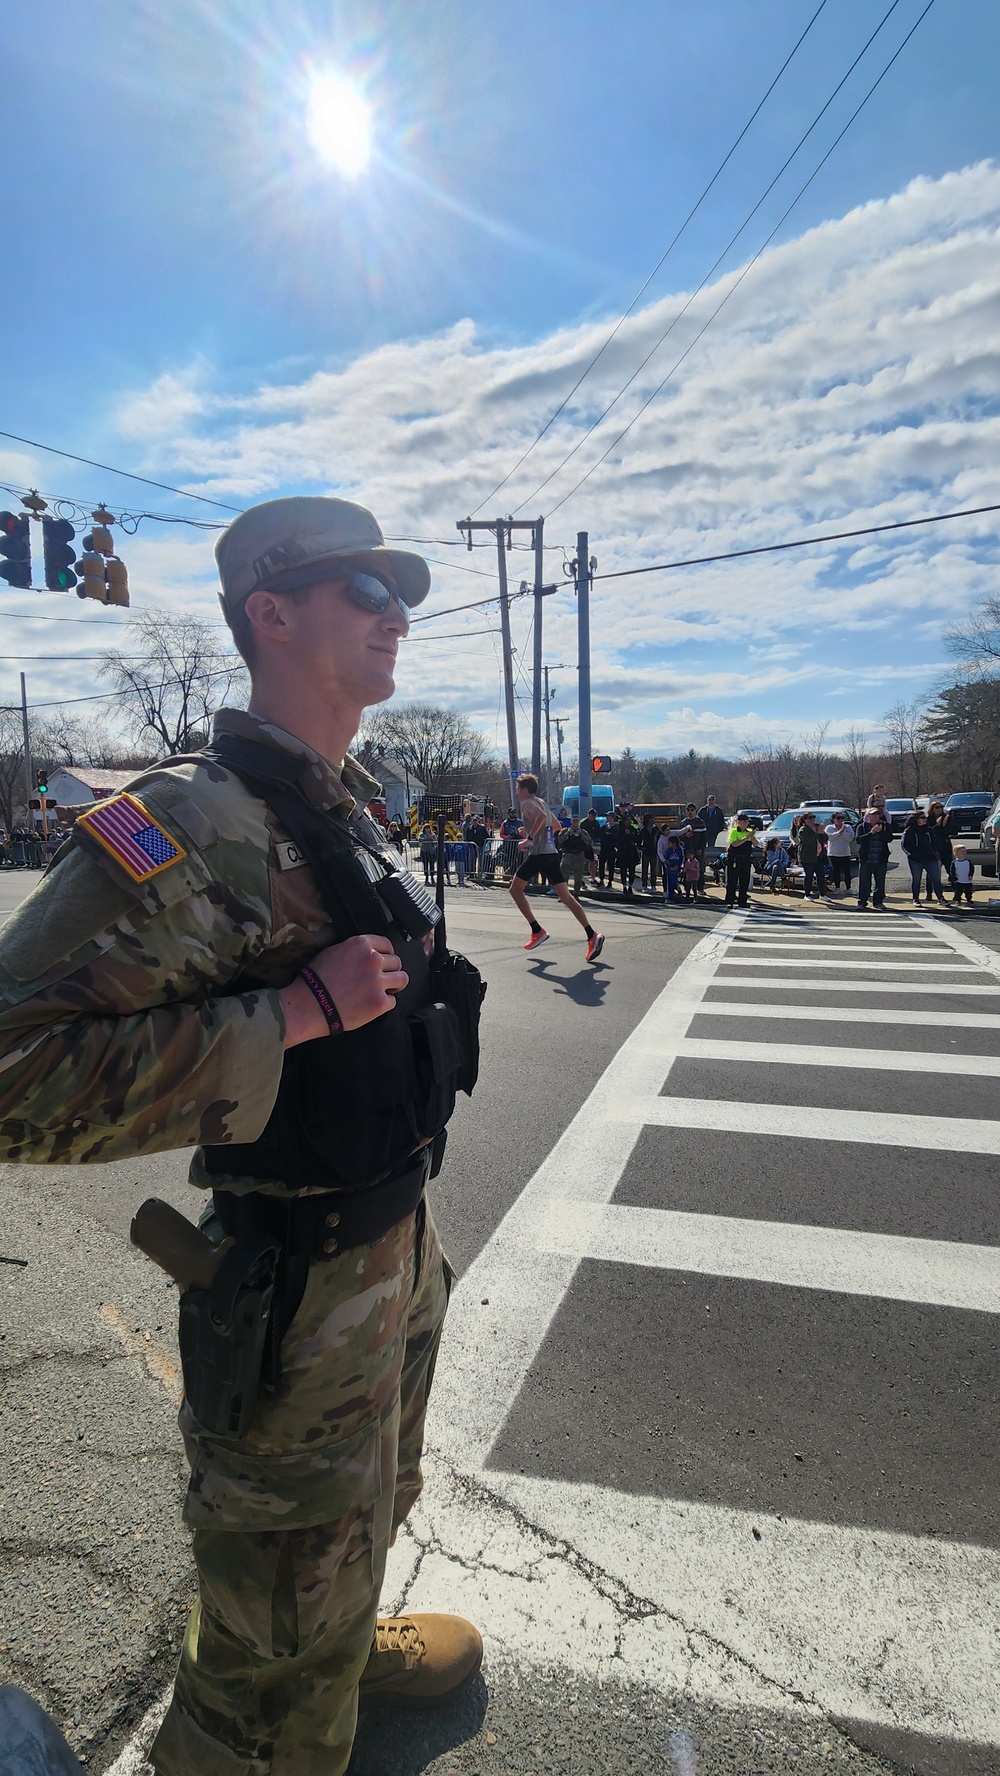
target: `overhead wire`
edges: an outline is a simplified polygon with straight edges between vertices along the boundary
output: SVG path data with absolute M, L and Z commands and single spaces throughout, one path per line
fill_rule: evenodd
M 754 267 L 882 82 L 935 2 L 929 0 L 896 50 L 758 249 L 668 372 L 602 454 L 577 482 L 545 515 L 549 518 L 572 498 L 615 449 L 668 383 Z M 596 428 L 598 420 L 547 479 L 551 480 L 566 464 Z
M 594 581 L 626 577 L 690 566 L 709 564 L 837 541 L 848 540 L 973 516 L 992 514 L 1000 510 L 1000 505 L 986 505 L 969 508 L 813 537 L 809 537 L 742 550 L 725 551 L 705 556 L 612 571 L 593 575 Z M 411 627 L 448 615 L 487 608 L 500 602 L 499 593 L 492 597 L 454 606 L 411 619 Z M 50 617 L 28 613 L 4 613 L 20 620 L 100 623 L 107 627 L 126 627 L 126 622 L 96 618 Z M 510 603 L 532 595 L 532 588 L 508 594 Z M 572 577 L 556 582 L 559 588 L 572 586 Z M 450 637 L 431 636 L 417 639 L 444 640 Z M 490 633 L 497 636 L 493 629 L 471 632 L 477 634 Z
M 119 688 L 106 693 L 94 694 L 79 697 L 54 699 L 28 703 L 28 710 L 49 707 L 58 707 L 85 702 L 111 700 L 123 696 Z M 231 677 L 231 672 L 224 671 L 215 673 L 194 675 L 189 682 L 190 685 L 211 683 L 220 678 Z M 169 690 L 178 682 L 175 680 L 148 687 L 153 693 Z M 8 705 L 0 704 L 0 710 L 4 713 L 15 713 L 23 706 L 19 703 Z
M 969 517 L 1000 512 L 998 503 L 839 532 L 719 553 L 703 557 L 683 559 L 591 575 L 592 580 L 609 580 L 720 562 L 834 542 L 849 540 Z
M 651 271 L 626 309 L 585 367 L 570 390 L 508 473 L 479 503 L 468 516 L 475 515 L 510 481 L 568 404 L 616 337 L 696 215 L 745 137 L 826 5 L 827 0 L 820 0 L 820 4 L 771 82 L 746 123 Z
M 631 375 L 558 464 L 514 510 L 519 511 L 533 502 L 541 491 L 562 471 L 599 427 L 613 408 L 637 379 L 709 282 L 800 151 L 897 7 L 901 0 L 891 0 L 889 7 L 847 70 L 758 199 L 707 271 L 697 286 L 690 294 Z M 771 239 L 775 229 L 750 262 L 751 267 Z M 783 215 L 777 227 L 786 219 Z M 817 166 L 812 177 L 820 170 Z M 749 265 L 742 275 L 746 275 Z M 676 364 L 669 374 L 673 374 Z M 551 510 L 559 510 L 558 505 Z M 806 187 L 798 195 L 802 195 Z
M 101 470 L 108 473 L 203 503 L 235 513 L 242 512 L 242 508 L 181 488 L 103 463 L 95 460 L 0 429 L 0 437 Z

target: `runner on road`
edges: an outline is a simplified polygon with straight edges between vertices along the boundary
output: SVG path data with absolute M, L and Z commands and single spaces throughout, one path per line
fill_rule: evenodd
M 532 931 L 524 949 L 533 950 L 546 941 L 549 935 L 532 916 L 525 889 L 525 883 L 541 878 L 584 928 L 587 940 L 586 961 L 595 962 L 603 949 L 604 937 L 592 928 L 582 907 L 573 895 L 563 878 L 560 858 L 551 833 L 558 823 L 538 794 L 538 780 L 533 774 L 521 774 L 516 784 L 521 820 L 527 836 L 520 842 L 519 849 L 525 854 L 513 876 L 509 892 Z

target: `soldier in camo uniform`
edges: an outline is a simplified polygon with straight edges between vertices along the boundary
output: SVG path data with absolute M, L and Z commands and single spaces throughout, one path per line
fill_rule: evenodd
M 204 1151 L 257 1141 L 273 1111 L 286 1052 L 304 1042 L 337 1041 L 322 996 L 326 993 L 346 1031 L 392 1016 L 408 979 L 390 941 L 379 934 L 337 941 L 314 876 L 270 807 L 224 766 L 190 761 L 141 773 L 126 792 L 80 819 L 49 871 L 0 933 L 0 1159 L 91 1164 L 191 1145 L 194 1185 L 288 1198 L 283 1180 L 208 1171 Z M 152 1752 L 157 1776 L 340 1776 L 349 1762 L 359 1699 L 428 1703 L 454 1696 L 478 1671 L 483 1647 L 475 1628 L 455 1616 L 376 1617 L 388 1546 L 419 1494 L 423 1423 L 451 1277 L 424 1197 L 379 1239 L 338 1251 L 335 1239 L 309 1267 L 303 1298 L 282 1343 L 280 1384 L 260 1397 L 249 1435 L 238 1440 L 208 1434 L 184 1404 L 180 1417 L 192 1473 L 184 1514 L 193 1529 L 200 1592 L 186 1634 L 172 1703 Z M 254 680 L 249 712 L 220 711 L 213 733 L 261 741 L 302 762 L 297 782 L 317 809 L 352 814 L 378 787 L 346 754 L 363 708 L 392 695 L 395 651 L 408 626 L 406 607 L 426 596 L 430 574 L 420 557 L 386 549 L 372 514 L 341 500 L 289 499 L 253 508 L 232 524 L 218 546 L 223 609 Z M 393 589 L 382 610 L 370 608 L 381 584 Z

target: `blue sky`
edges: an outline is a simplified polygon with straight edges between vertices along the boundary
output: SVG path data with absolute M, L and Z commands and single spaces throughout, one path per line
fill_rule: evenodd
M 507 472 L 642 282 L 811 16 L 819 0 L 630 0 L 625 5 L 427 0 L 378 5 L 41 3 L 5 21 L 3 133 L 8 257 L 1 287 L 3 428 L 241 504 L 285 490 L 341 490 L 374 505 L 387 530 L 441 537 Z M 547 539 L 565 547 L 587 525 L 602 569 L 989 500 L 996 483 L 998 210 L 996 80 L 1000 11 L 992 0 L 941 0 L 752 271 L 622 446 L 547 522 Z M 821 719 L 873 728 L 889 703 L 918 695 L 942 669 L 941 628 L 993 583 L 991 529 L 973 525 L 897 547 L 606 585 L 595 601 L 595 741 L 601 745 L 735 747 L 743 731 L 793 734 Z M 529 502 L 698 285 L 886 9 L 830 0 L 738 153 L 603 362 L 500 501 L 546 511 L 580 478 L 566 470 Z M 902 1 L 793 167 L 598 436 L 608 444 L 716 307 L 923 7 Z M 453 697 L 492 734 L 498 690 L 494 640 L 476 612 L 437 627 L 470 638 L 411 649 L 402 692 Z M 309 75 L 330 67 L 354 77 L 372 102 L 376 153 L 369 172 L 351 184 L 316 159 L 303 123 Z M 146 523 L 126 547 L 136 604 L 170 604 L 212 615 L 210 536 Z M 198 507 L 11 444 L 0 448 L 0 479 L 57 492 L 197 515 Z M 94 652 L 101 628 L 10 620 L 0 696 L 16 688 L 16 654 Z M 439 608 L 489 588 L 486 552 L 435 568 Z M 81 696 L 98 687 L 85 661 L 30 666 L 50 695 Z M 572 601 L 551 600 L 551 661 L 574 660 Z M 3 591 L 5 609 L 78 617 L 94 607 Z M 599 453 L 596 440 L 576 457 L 581 474 Z

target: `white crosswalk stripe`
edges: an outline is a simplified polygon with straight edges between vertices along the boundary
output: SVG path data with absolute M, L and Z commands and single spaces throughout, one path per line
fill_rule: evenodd
M 890 1148 L 996 1156 L 1000 1117 L 936 1114 L 935 1096 L 975 1078 L 993 1107 L 997 1056 L 946 1052 L 893 1048 L 891 1027 L 1000 1031 L 1000 960 L 950 923 L 926 917 L 851 916 L 820 908 L 798 914 L 731 912 L 690 954 L 623 1046 L 455 1291 L 432 1411 L 431 1443 L 442 1477 L 430 1533 L 442 1547 L 502 1546 L 504 1570 L 526 1576 L 491 1590 L 495 1637 L 513 1650 L 734 1700 L 806 1698 L 809 1708 L 946 1739 L 1000 1746 L 995 1677 L 995 1589 L 1000 1580 L 1000 1554 L 971 1540 L 802 1518 L 512 1471 L 490 1463 L 582 1264 L 719 1277 L 885 1304 L 891 1313 L 911 1304 L 994 1315 L 1000 1312 L 1000 1248 L 964 1241 L 613 1202 L 643 1134 L 657 1129 L 725 1131 L 797 1143 L 822 1141 L 844 1158 Z M 863 1112 L 844 1105 L 749 1102 L 742 1097 L 674 1095 L 664 1089 L 676 1064 L 730 1068 L 752 1096 L 757 1071 L 808 1084 L 819 1067 L 862 1075 L 906 1075 L 926 1093 L 926 1110 Z M 690 1035 L 691 1020 L 705 1017 L 879 1024 L 878 1047 L 739 1040 Z M 642 1627 L 605 1609 L 614 1587 L 642 1600 Z M 422 1565 L 407 1607 L 432 1607 L 434 1586 Z M 610 1591 L 588 1591 L 580 1562 L 594 1563 Z M 546 1551 L 575 1551 L 559 1580 Z M 714 1652 L 692 1665 L 692 1634 Z M 414 1550 L 394 1555 L 401 1586 Z M 862 1005 L 838 1005 L 832 995 L 850 992 Z M 567 1624 L 591 1621 L 583 1637 Z M 893 1010 L 890 995 L 914 1002 Z

